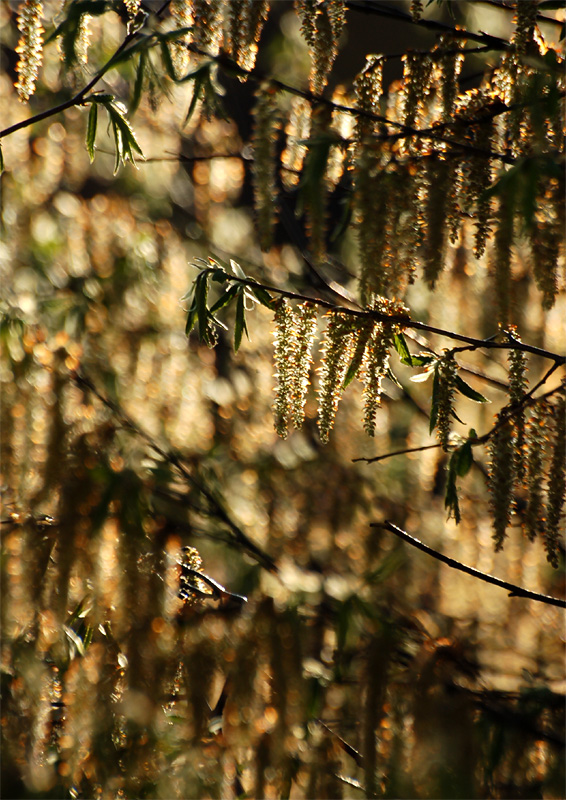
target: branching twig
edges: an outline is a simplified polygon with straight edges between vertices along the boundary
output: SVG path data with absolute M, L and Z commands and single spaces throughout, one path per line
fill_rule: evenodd
M 409 544 L 451 567 L 483 581 L 500 587 L 509 592 L 509 596 L 516 597 L 522 597 L 566 609 L 566 600 L 556 598 L 527 590 L 517 585 L 507 582 L 468 566 L 435 550 L 409 534 L 389 521 L 381 523 L 371 523 L 370 527 L 386 530 L 394 534 Z

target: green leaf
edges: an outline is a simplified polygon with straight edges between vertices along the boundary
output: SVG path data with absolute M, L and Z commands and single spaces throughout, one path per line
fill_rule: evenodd
M 241 288 L 238 286 L 232 286 L 227 289 L 213 305 L 210 310 L 211 313 L 214 313 L 220 310 L 229 304 L 233 300 L 235 299 L 238 294 L 241 294 Z
M 244 295 L 242 291 L 239 292 L 236 307 L 236 314 L 234 338 L 234 346 L 235 352 L 237 352 L 241 343 L 243 333 L 245 332 L 247 337 L 249 337 L 245 320 L 245 306 Z
M 128 160 L 135 164 L 135 153 L 143 157 L 143 152 L 128 121 L 125 116 L 127 110 L 122 104 L 113 100 L 105 105 L 108 112 L 114 136 L 116 153 L 115 160 L 114 175 L 118 171 L 120 164 L 124 165 Z
M 273 310 L 275 302 L 274 298 L 272 298 L 266 290 L 261 287 L 255 286 L 248 286 L 249 289 L 260 303 L 268 309 Z
M 401 358 L 401 362 L 409 366 L 413 366 L 413 360 L 407 345 L 405 338 L 402 333 L 398 333 L 394 335 L 394 345 L 397 352 Z
M 472 446 L 470 442 L 467 442 L 456 450 L 452 457 L 457 456 L 456 468 L 457 474 L 461 477 L 465 477 L 471 468 L 474 460 Z
M 437 356 L 435 356 L 422 353 L 418 355 L 411 355 L 411 363 L 404 362 L 402 363 L 407 363 L 408 366 L 426 366 L 433 363 L 437 360 Z
M 456 481 L 457 472 L 458 450 L 452 454 L 449 465 L 445 497 L 445 508 L 448 509 L 448 518 L 453 518 L 458 525 L 461 519 Z
M 425 382 L 430 378 L 434 371 L 433 369 L 429 368 L 424 372 L 413 376 L 409 379 L 413 382 Z
M 458 390 L 460 392 L 467 397 L 472 400 L 479 403 L 489 403 L 490 401 L 481 394 L 474 389 L 468 384 L 458 375 L 456 376 L 455 386 Z
M 432 394 L 431 412 L 430 416 L 429 433 L 433 432 L 436 426 L 438 414 L 438 408 L 440 389 L 440 380 L 438 366 L 434 370 L 434 376 Z
M 196 281 L 195 293 L 196 313 L 198 322 L 199 336 L 201 341 L 208 342 L 208 325 L 209 315 L 207 306 L 208 286 L 208 278 L 209 276 L 207 271 L 203 271 L 198 277 Z
M 389 365 L 384 375 L 386 377 L 390 380 L 397 386 L 402 389 L 404 389 L 402 385 L 394 374 L 390 366 Z
M 148 52 L 144 49 L 140 53 L 134 86 L 129 111 L 132 116 L 138 108 L 141 100 L 143 89 L 146 68 L 148 57 Z
M 95 142 L 97 129 L 98 111 L 98 106 L 96 102 L 91 102 L 90 107 L 86 135 L 86 147 L 91 164 L 94 160 L 95 156 Z

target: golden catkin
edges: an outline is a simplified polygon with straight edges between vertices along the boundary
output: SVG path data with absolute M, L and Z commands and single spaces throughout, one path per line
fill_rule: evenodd
M 437 418 L 436 422 L 437 434 L 443 450 L 447 451 L 449 447 L 449 439 L 452 417 L 453 401 L 455 390 L 455 384 L 458 371 L 458 367 L 451 353 L 447 353 L 439 362 L 436 371 L 435 379 L 437 382 Z
M 441 109 L 441 121 L 445 123 L 453 121 L 453 116 L 456 106 L 456 102 L 459 92 L 459 77 L 464 60 L 464 55 L 457 52 L 445 52 L 438 58 L 437 65 L 438 85 L 439 85 Z M 443 51 L 460 49 L 462 42 L 453 40 L 447 36 L 441 36 L 436 49 Z
M 512 407 L 517 406 L 521 403 L 527 389 L 525 352 L 519 349 L 509 350 L 508 360 L 509 366 L 508 380 L 509 384 L 509 402 Z M 513 415 L 513 422 L 515 429 L 516 440 L 515 451 L 515 468 L 517 480 L 522 481 L 525 474 L 525 414 L 523 409 Z M 519 337 L 513 329 L 513 338 L 520 341 Z
M 525 532 L 530 541 L 534 540 L 536 536 L 543 533 L 545 528 L 544 497 L 542 476 L 544 471 L 545 452 L 547 443 L 546 428 L 548 410 L 544 403 L 539 403 L 534 407 L 526 428 L 526 470 L 525 481 L 527 492 L 527 503 L 524 516 Z
M 297 307 L 296 317 L 295 358 L 293 381 L 293 392 L 291 408 L 292 417 L 295 428 L 300 428 L 304 422 L 306 397 L 309 384 L 309 376 L 312 363 L 312 349 L 317 330 L 317 311 L 316 306 L 310 303 L 303 303 Z
M 404 103 L 402 121 L 406 126 L 413 127 L 417 124 L 431 89 L 431 84 L 433 72 L 432 67 L 432 61 L 429 55 L 425 55 L 414 53 L 408 53 L 403 56 L 403 87 Z
M 291 108 L 286 129 L 286 147 L 281 156 L 281 179 L 285 188 L 293 188 L 299 183 L 302 166 L 307 149 L 301 142 L 309 138 L 311 123 L 311 104 L 306 100 L 300 97 L 294 97 L 291 101 Z
M 564 181 L 553 178 L 549 183 L 541 204 L 541 213 L 534 219 L 529 231 L 530 247 L 534 278 L 538 288 L 542 293 L 542 307 L 548 309 L 553 306 L 558 292 L 558 268 L 563 249 L 563 233 L 566 226 L 566 200 L 564 188 Z
M 363 303 L 373 292 L 386 295 L 387 279 L 384 258 L 387 239 L 387 221 L 390 210 L 391 193 L 388 191 L 390 180 L 385 168 L 385 155 L 382 144 L 372 138 L 380 125 L 374 120 L 359 116 L 356 121 L 355 134 L 356 143 L 355 156 L 356 165 L 354 187 L 354 218 L 357 234 L 361 266 L 360 277 L 360 290 Z M 381 56 L 371 55 L 366 58 L 366 64 L 354 81 L 356 108 L 373 114 L 379 113 L 382 94 L 383 61 Z
M 258 50 L 257 43 L 260 37 L 263 26 L 269 12 L 269 3 L 264 0 L 229 0 L 227 13 L 228 21 L 225 44 L 227 51 L 241 68 L 248 71 L 253 69 Z M 240 76 L 241 81 L 247 76 Z
M 488 486 L 490 493 L 490 508 L 492 517 L 493 537 L 496 551 L 502 550 L 506 534 L 506 529 L 510 522 L 512 510 L 514 477 L 514 452 L 515 444 L 514 429 L 511 421 L 507 419 L 505 412 L 501 412 L 496 418 L 496 429 L 491 437 L 489 446 L 490 460 L 488 467 Z
M 277 108 L 275 90 L 267 84 L 263 84 L 259 89 L 256 95 L 256 103 L 254 109 L 254 125 L 253 140 L 254 156 L 253 171 L 254 203 L 261 248 L 266 251 L 271 247 L 273 228 L 275 224 L 277 203 L 276 194 L 276 140 L 279 127 L 279 120 Z
M 296 341 L 295 326 L 295 315 L 288 302 L 283 298 L 278 302 L 275 314 L 275 321 L 276 327 L 275 336 L 274 359 L 276 371 L 275 375 L 277 383 L 276 388 L 276 396 L 274 406 L 274 427 L 279 436 L 286 438 L 288 434 L 288 421 L 293 400 Z
M 345 0 L 295 0 L 295 6 L 301 20 L 301 30 L 306 41 L 309 46 L 312 64 L 310 78 L 310 88 L 313 93 L 320 94 L 326 86 L 330 72 L 338 51 L 338 43 L 345 21 Z
M 323 443 L 327 443 L 330 431 L 333 427 L 339 402 L 343 391 L 343 385 L 348 365 L 352 347 L 352 323 L 348 316 L 340 313 L 331 313 L 325 336 L 323 348 L 323 358 L 319 371 L 320 387 L 318 393 L 319 398 L 318 423 L 320 438 Z
M 187 36 L 170 43 L 170 49 L 173 62 L 177 75 L 185 75 L 189 67 L 190 59 L 190 54 L 186 46 L 190 40 L 190 36 Z M 190 0 L 172 0 L 169 9 L 175 24 L 175 29 L 179 29 L 191 26 L 193 22 L 192 7 Z
M 222 27 L 223 5 L 223 0 L 192 0 L 192 14 L 194 22 L 194 42 L 197 47 L 201 48 L 212 55 L 218 54 L 223 34 Z
M 547 513 L 545 536 L 545 547 L 548 560 L 554 567 L 558 566 L 559 547 L 563 531 L 561 524 L 562 512 L 566 495 L 566 387 L 564 387 L 559 400 L 553 408 L 554 436 L 548 482 Z
M 18 26 L 21 35 L 16 48 L 19 58 L 16 68 L 18 79 L 15 85 L 19 98 L 23 102 L 27 101 L 33 94 L 43 55 L 43 37 L 44 29 L 42 24 L 43 4 L 42 0 L 27 0 L 19 7 Z
M 381 404 L 381 381 L 386 374 L 389 366 L 389 352 L 393 343 L 393 331 L 391 326 L 383 323 L 378 323 L 374 327 L 366 347 L 363 364 L 364 386 L 364 429 L 369 436 L 375 436 L 376 417 L 377 411 Z

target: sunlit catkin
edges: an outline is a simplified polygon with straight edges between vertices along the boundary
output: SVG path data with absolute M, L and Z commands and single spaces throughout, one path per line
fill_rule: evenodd
M 509 366 L 509 402 L 512 407 L 519 406 L 527 389 L 525 352 L 519 349 L 509 350 L 508 360 Z M 525 474 L 525 411 L 521 409 L 513 414 L 513 422 L 516 436 L 515 457 L 515 465 L 517 480 L 522 481 Z M 513 339 L 520 341 L 518 335 L 513 330 Z
M 325 2 L 316 2 L 316 0 L 296 0 L 295 5 L 301 21 L 301 31 L 309 46 L 312 64 L 310 78 L 310 88 L 313 93 L 318 94 L 322 92 L 327 83 L 330 72 L 338 51 L 338 43 L 345 21 L 345 0 L 325 0 Z
M 423 0 L 411 0 L 411 10 L 410 8 L 412 18 L 414 22 L 418 22 L 422 16 L 423 10 Z
M 223 5 L 223 0 L 192 0 L 192 10 L 194 22 L 194 29 L 193 34 L 195 44 L 200 48 L 213 55 L 218 53 L 223 34 L 222 27 Z
M 254 108 L 254 130 L 253 139 L 254 159 L 253 170 L 254 202 L 256 217 L 260 240 L 260 245 L 263 250 L 268 250 L 272 242 L 272 233 L 276 218 L 276 181 L 275 177 L 276 159 L 276 139 L 279 126 L 275 90 L 268 84 L 263 84 L 259 89 L 256 96 L 256 104 Z
M 424 55 L 416 53 L 408 53 L 403 56 L 403 83 L 404 103 L 403 116 L 402 120 L 405 125 L 411 127 L 418 123 L 420 114 L 430 92 L 432 75 L 432 61 L 429 55 Z
M 367 344 L 364 360 L 364 429 L 368 435 L 373 437 L 375 433 L 377 411 L 381 404 L 381 382 L 387 371 L 389 364 L 389 351 L 392 344 L 393 335 L 390 326 L 380 323 L 375 326 Z
M 536 536 L 543 533 L 545 528 L 544 495 L 544 487 L 542 477 L 544 470 L 545 453 L 547 442 L 546 434 L 547 412 L 547 406 L 543 403 L 538 403 L 533 409 L 526 428 L 526 470 L 525 481 L 527 492 L 527 503 L 524 516 L 525 533 L 531 542 Z
M 293 400 L 295 361 L 296 342 L 295 319 L 294 313 L 286 300 L 282 298 L 277 305 L 275 315 L 275 321 L 276 325 L 274 355 L 276 384 L 274 410 L 274 427 L 279 436 L 286 438 L 288 434 L 288 421 Z
M 490 493 L 490 508 L 492 517 L 493 537 L 496 551 L 502 550 L 506 534 L 506 529 L 510 522 L 512 508 L 514 477 L 514 451 L 515 445 L 514 428 L 504 411 L 496 416 L 496 429 L 491 437 L 489 446 L 490 460 L 488 467 L 488 485 Z
M 19 98 L 23 102 L 27 101 L 33 95 L 43 55 L 43 37 L 44 29 L 42 24 L 43 4 L 42 0 L 27 0 L 19 7 L 18 26 L 21 35 L 16 48 L 19 58 L 16 68 L 18 79 L 15 85 Z
M 253 69 L 258 49 L 257 44 L 269 10 L 269 3 L 264 0 L 230 0 L 227 11 L 228 23 L 226 33 L 226 49 L 239 66 L 248 71 Z M 245 79 L 246 75 L 240 78 Z
M 301 428 L 305 415 L 305 406 L 308 387 L 310 383 L 309 376 L 312 363 L 312 349 L 317 330 L 317 312 L 315 304 L 305 303 L 297 306 L 296 319 L 295 358 L 293 381 L 293 391 L 291 409 L 294 428 Z
M 561 525 L 562 511 L 566 495 L 566 395 L 563 391 L 558 402 L 553 408 L 554 426 L 554 439 L 552 449 L 552 455 L 548 483 L 547 515 L 545 535 L 545 547 L 548 560 L 554 567 L 558 566 L 559 547 L 562 532 Z
M 448 451 L 451 425 L 455 384 L 458 372 L 458 367 L 451 353 L 447 353 L 439 362 L 436 371 L 435 379 L 437 396 L 437 416 L 436 425 L 438 438 L 444 451 Z
M 286 129 L 286 147 L 281 156 L 281 163 L 282 167 L 281 174 L 282 181 L 285 188 L 293 188 L 299 183 L 301 170 L 307 149 L 302 141 L 309 138 L 311 123 L 311 105 L 306 99 L 296 97 L 291 99 L 291 108 Z
M 352 343 L 352 324 L 348 316 L 338 313 L 332 313 L 325 335 L 323 350 L 323 357 L 319 373 L 320 378 L 318 420 L 320 438 L 323 443 L 328 443 L 329 434 L 334 425 L 337 409 L 343 390 L 343 384 L 348 366 Z

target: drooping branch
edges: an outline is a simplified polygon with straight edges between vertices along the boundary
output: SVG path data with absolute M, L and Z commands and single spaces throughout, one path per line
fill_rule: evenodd
M 530 591 L 519 586 L 502 580 L 464 564 L 435 550 L 409 534 L 389 521 L 381 523 L 371 523 L 370 527 L 389 531 L 412 546 L 453 568 L 470 575 L 478 579 L 504 589 L 508 592 L 510 597 L 521 597 L 566 609 L 566 600 L 561 599 Z
M 525 409 L 545 400 L 552 396 L 560 391 L 562 387 L 558 386 L 535 398 L 533 393 L 544 384 L 557 367 L 555 363 L 528 393 L 525 394 L 520 403 L 508 408 L 506 414 L 502 415 L 498 422 L 487 432 L 479 437 L 467 440 L 472 447 L 486 444 L 501 427 L 507 424 L 510 419 L 522 413 Z M 385 453 L 375 457 L 359 457 L 351 460 L 355 462 L 375 463 L 396 456 L 431 449 L 435 449 L 442 446 L 440 442 L 434 444 Z
M 311 303 L 334 312 L 364 319 L 371 318 L 379 321 L 398 325 L 403 328 L 419 330 L 445 337 L 452 340 L 465 342 L 472 346 L 465 349 L 487 349 L 520 350 L 553 361 L 557 366 L 566 365 L 566 356 L 561 355 L 547 350 L 512 339 L 505 342 L 497 342 L 492 339 L 479 339 L 436 327 L 425 323 L 413 320 L 408 316 L 401 314 L 390 315 L 374 310 L 360 310 L 340 305 L 318 298 L 264 284 L 252 279 L 226 274 L 226 281 L 237 282 L 252 288 L 256 288 L 298 301 Z M 215 272 L 216 268 L 209 268 L 209 272 Z

